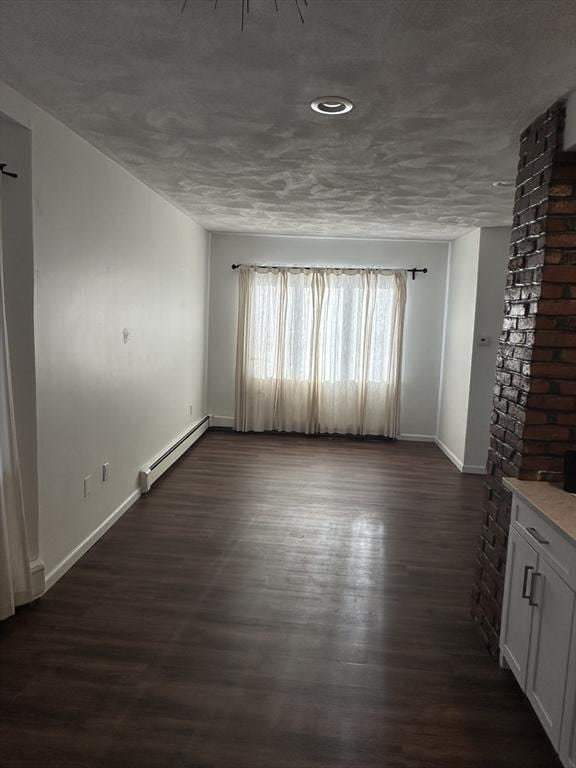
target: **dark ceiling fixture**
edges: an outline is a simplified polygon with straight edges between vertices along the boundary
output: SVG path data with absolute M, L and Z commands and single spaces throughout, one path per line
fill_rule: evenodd
M 236 0 L 241 6 L 241 30 L 244 31 L 247 18 L 250 13 L 250 0 Z M 305 23 L 303 12 L 303 8 L 307 8 L 310 0 L 293 0 L 295 6 L 297 10 L 301 23 Z M 277 14 L 279 12 L 279 0 L 272 0 Z M 188 4 L 188 0 L 184 0 L 181 8 L 181 12 L 183 14 Z M 219 0 L 214 0 L 214 10 L 217 9 Z

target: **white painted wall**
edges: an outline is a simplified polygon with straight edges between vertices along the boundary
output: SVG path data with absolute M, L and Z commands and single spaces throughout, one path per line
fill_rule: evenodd
M 419 275 L 414 282 L 409 276 L 405 326 L 402 382 L 401 431 L 403 436 L 416 435 L 433 439 L 436 429 L 448 244 L 440 242 L 395 241 L 260 236 L 214 233 L 212 237 L 208 383 L 208 411 L 220 419 L 219 423 L 232 425 L 234 410 L 234 390 L 238 292 L 238 274 L 230 268 L 233 263 L 248 263 L 286 265 L 407 267 L 428 266 L 428 275 Z
M 504 227 L 475 229 L 452 242 L 449 259 L 443 359 L 437 437 L 438 444 L 457 466 L 465 472 L 483 472 L 487 456 L 497 345 L 502 326 L 505 279 L 507 267 L 510 230 Z M 492 338 L 489 346 L 479 346 L 478 341 L 482 335 Z
M 463 463 L 464 459 L 474 331 L 480 233 L 480 229 L 476 229 L 458 238 L 451 243 L 448 274 L 443 363 L 437 437 L 441 445 L 451 458 Z
M 198 225 L 66 127 L 4 85 L 0 91 L 0 110 L 31 130 L 35 268 L 36 272 L 36 373 L 37 385 L 40 554 L 54 578 L 61 564 L 137 492 L 137 474 L 141 467 L 206 412 L 205 386 L 209 235 Z M 99 478 L 103 462 L 111 463 L 111 481 L 104 485 Z M 92 474 L 92 496 L 83 499 L 83 477 Z M 128 343 L 124 344 L 123 329 L 129 332 Z
M 488 451 L 490 432 L 490 420 L 492 410 L 498 340 L 502 330 L 504 311 L 504 298 L 511 230 L 506 226 L 480 229 L 480 235 L 473 347 L 464 464 L 468 467 L 485 468 Z M 491 344 L 487 346 L 478 345 L 479 338 L 486 336 L 491 337 Z

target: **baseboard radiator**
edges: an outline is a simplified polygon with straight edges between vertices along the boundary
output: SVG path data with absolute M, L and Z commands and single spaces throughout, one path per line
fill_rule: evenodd
M 148 466 L 141 469 L 139 475 L 141 491 L 145 493 L 149 491 L 156 480 L 179 458 L 202 436 L 209 426 L 209 416 L 205 416 L 171 446 L 166 449 L 163 453 Z

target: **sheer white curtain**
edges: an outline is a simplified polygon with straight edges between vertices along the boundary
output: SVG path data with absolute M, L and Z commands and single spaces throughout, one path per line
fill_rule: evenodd
M 14 614 L 15 606 L 28 602 L 32 599 L 31 573 L 27 533 L 23 502 L 22 488 L 17 445 L 11 379 L 5 304 L 4 275 L 2 248 L 2 215 L 0 198 L 0 455 L 0 620 Z
M 246 266 L 240 268 L 239 314 L 237 356 L 235 429 L 242 431 L 276 430 L 309 433 L 332 433 L 397 437 L 399 427 L 401 355 L 406 291 L 405 271 L 369 270 L 266 268 Z

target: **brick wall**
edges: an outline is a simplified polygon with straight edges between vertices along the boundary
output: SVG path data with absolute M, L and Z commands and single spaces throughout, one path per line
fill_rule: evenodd
M 510 495 L 502 485 L 502 476 L 536 479 L 561 480 L 564 451 L 576 448 L 576 154 L 561 151 L 565 104 L 559 101 L 524 131 L 521 137 L 508 272 L 506 286 L 503 328 L 499 343 L 481 536 L 477 553 L 476 575 L 472 599 L 472 614 L 490 651 L 497 654 L 510 510 Z

